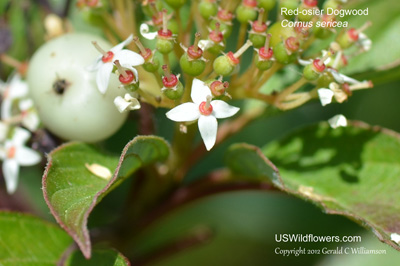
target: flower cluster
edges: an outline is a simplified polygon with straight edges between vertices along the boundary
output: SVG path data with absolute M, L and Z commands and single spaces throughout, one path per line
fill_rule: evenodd
M 181 124 L 176 134 L 186 134 L 195 120 L 207 151 L 219 143 L 218 119 L 235 116 L 240 109 L 226 103 L 232 100 L 256 99 L 283 111 L 296 108 L 311 100 L 319 100 L 323 106 L 334 102 L 341 103 L 347 100 L 355 90 L 373 88 L 372 82 L 367 80 L 356 80 L 343 74 L 346 66 L 353 57 L 370 50 L 372 43 L 364 32 L 372 24 L 368 22 L 358 28 L 331 28 L 328 23 L 326 27 L 309 27 L 306 22 L 332 22 L 336 20 L 335 16 L 318 15 L 325 12 L 311 12 L 295 17 L 279 13 L 275 22 L 268 19 L 276 4 L 289 10 L 319 9 L 318 1 L 303 0 L 269 1 L 256 0 L 228 1 L 205 0 L 191 1 L 190 6 L 185 0 L 143 1 L 139 4 L 145 16 L 138 24 L 139 28 L 133 28 L 131 13 L 121 9 L 113 15 L 98 1 L 81 1 L 77 3 L 84 11 L 108 18 L 107 25 L 101 24 L 111 41 L 124 40 L 107 51 L 94 41 L 93 46 L 100 54 L 86 70 L 96 72 L 96 83 L 99 93 L 106 94 L 111 75 L 116 75 L 120 83 L 121 95 L 114 98 L 114 104 L 120 113 L 140 109 L 144 103 L 167 109 L 166 117 Z M 27 89 L 22 86 L 17 75 L 5 87 L 13 87 L 13 90 L 3 89 L 2 117 L 3 139 L 13 140 L 14 135 L 19 138 L 20 148 L 24 140 L 16 132 L 23 129 L 13 130 L 7 126 L 16 123 L 32 131 L 36 129 L 39 123 L 31 102 L 23 98 Z M 261 88 L 274 76 L 289 65 L 294 65 L 300 71 L 297 81 L 285 88 L 280 88 L 267 94 L 261 92 Z M 327 48 L 316 52 L 311 48 L 315 39 L 331 39 Z M 338 115 L 329 120 L 331 127 L 346 126 L 347 122 L 343 115 Z M 340 9 L 344 1 L 328 0 L 322 5 L 322 9 L 333 8 Z M 185 21 L 181 16 L 180 7 L 190 7 L 190 17 Z M 19 153 L 5 152 L 2 159 L 16 158 Z M 240 26 L 236 36 L 232 36 L 233 28 L 238 22 Z M 7 180 L 11 180 L 10 173 L 16 173 L 8 166 Z M 281 26 L 283 20 L 291 21 L 285 27 Z M 10 185 L 9 191 L 13 191 L 14 186 Z M 16 159 L 21 165 L 27 164 Z M 126 14 L 118 18 L 119 13 Z
M 27 141 L 31 138 L 31 133 L 37 130 L 40 123 L 39 118 L 33 104 L 32 100 L 28 98 L 28 86 L 18 73 L 14 73 L 11 77 L 9 81 L 0 85 L 2 99 L 0 129 L 0 158 L 3 162 L 2 168 L 7 190 L 10 194 L 16 191 L 20 166 L 29 166 L 37 164 L 41 161 L 41 157 L 39 153 L 25 146 Z
M 179 12 L 170 12 L 161 1 L 146 1 L 142 3 L 142 11 L 150 18 L 140 24 L 140 35 L 147 40 L 148 47 L 143 46 L 138 37 L 131 37 L 107 52 L 97 49 L 103 54 L 97 60 L 92 69 L 98 69 L 97 80 L 100 91 L 104 93 L 110 73 L 114 70 L 118 71 L 123 88 L 136 84 L 124 97 L 117 97 L 114 102 L 120 112 L 139 109 L 142 100 L 157 106 L 172 108 L 166 115 L 170 119 L 177 122 L 188 122 L 197 120 L 200 134 L 208 151 L 214 146 L 217 136 L 217 119 L 232 116 L 239 110 L 224 102 L 232 99 L 250 98 L 262 100 L 282 110 L 293 109 L 314 98 L 318 98 L 324 106 L 334 101 L 341 103 L 347 100 L 354 90 L 373 87 L 371 81 L 358 81 L 345 75 L 340 72 L 352 57 L 371 48 L 371 42 L 363 32 L 372 24 L 368 22 L 358 29 L 352 28 L 344 29 L 337 34 L 336 29 L 327 27 L 308 27 L 307 21 L 315 21 L 327 22 L 336 20 L 334 16 L 318 15 L 322 12 L 311 12 L 309 16 L 298 16 L 295 21 L 283 28 L 281 23 L 283 19 L 290 21 L 295 18 L 289 16 L 281 17 L 274 23 L 267 20 L 268 14 L 275 6 L 275 1 L 222 1 L 201 0 L 198 4 L 192 4 L 192 11 L 187 30 L 183 29 Z M 259 90 L 275 73 L 289 64 L 297 64 L 304 67 L 302 77 L 293 85 L 273 95 L 261 95 Z M 140 93 L 131 93 L 137 91 L 146 94 L 146 89 L 138 85 L 138 73 L 132 66 L 143 65 L 145 71 L 153 74 L 160 87 L 161 95 L 140 99 Z M 314 39 L 326 39 L 336 34 L 336 36 L 327 49 L 306 60 L 302 58 Z M 294 9 L 296 8 L 318 10 L 318 1 L 280 1 L 280 8 Z M 237 52 L 225 51 L 227 42 L 232 39 L 231 34 L 235 16 L 241 25 L 237 39 Z M 254 47 L 251 65 L 246 70 L 239 69 L 241 56 L 252 46 Z M 340 115 L 330 120 L 332 127 L 346 125 L 344 116 Z M 175 68 L 169 57 L 174 54 L 178 56 L 181 73 L 171 73 Z M 334 6 L 337 10 L 341 8 L 342 2 L 334 0 L 324 2 L 323 9 Z M 189 27 L 192 19 L 201 20 L 201 24 L 197 24 L 197 33 L 192 37 Z M 140 53 L 121 49 L 129 44 L 134 39 Z M 177 11 L 186 1 L 165 1 Z M 297 92 L 307 84 L 314 85 L 314 89 L 304 92 Z M 228 83 L 221 80 L 225 78 L 230 80 L 231 93 L 227 94 Z M 164 76 L 160 77 L 160 57 L 163 61 L 162 68 Z M 127 73 L 132 73 L 133 78 L 129 78 Z M 197 17 L 196 12 L 200 13 L 201 18 Z M 246 56 L 252 56 L 249 51 Z M 126 78 L 129 83 L 123 83 Z M 179 50 L 178 45 L 184 50 Z

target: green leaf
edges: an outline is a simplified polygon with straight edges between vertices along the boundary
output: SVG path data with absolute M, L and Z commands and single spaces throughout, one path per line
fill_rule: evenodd
M 95 246 L 92 251 L 92 255 L 90 260 L 88 260 L 84 257 L 80 251 L 74 251 L 68 258 L 62 266 L 73 266 L 77 265 L 82 266 L 102 266 L 100 265 L 109 266 L 129 266 L 130 262 L 122 254 L 115 250 L 109 248 L 103 247 L 97 247 Z
M 353 122 L 351 126 L 343 128 L 332 129 L 325 123 L 309 127 L 291 135 L 280 141 L 271 143 L 264 150 L 265 155 L 278 166 L 281 174 L 281 182 L 277 184 L 279 188 L 289 193 L 313 202 L 323 208 L 327 213 L 344 215 L 370 229 L 375 233 L 380 240 L 399 250 L 400 246 L 391 240 L 391 235 L 395 233 L 400 234 L 400 196 L 398 192 L 400 188 L 399 176 L 400 172 L 400 136 L 388 130 L 369 126 L 360 122 Z
M 0 212 L 0 265 L 5 266 L 12 266 L 16 265 L 23 266 L 38 266 L 55 265 L 62 255 L 65 249 L 72 243 L 72 239 L 61 229 L 54 225 L 29 215 L 17 213 L 5 212 Z
M 276 178 L 280 176 L 277 168 L 263 155 L 261 150 L 257 147 L 243 143 L 241 144 L 235 144 L 231 145 L 227 151 L 225 158 L 225 163 L 230 169 L 234 174 L 235 176 L 239 176 L 241 180 L 245 180 L 264 181 L 272 180 L 276 182 Z
M 53 215 L 61 226 L 72 236 L 79 246 L 86 258 L 89 258 L 91 254 L 91 244 L 87 224 L 89 215 L 94 208 L 106 194 L 141 167 L 167 158 L 169 154 L 169 146 L 163 139 L 151 136 L 141 136 L 136 138 L 127 144 L 124 149 L 119 160 L 118 158 L 100 153 L 97 149 L 90 145 L 81 143 L 70 143 L 62 146 L 51 152 L 48 157 L 48 163 L 43 178 L 43 187 L 44 197 Z M 97 164 L 108 168 L 111 172 L 115 170 L 113 176 L 108 180 L 102 178 L 92 173 L 86 168 L 85 164 Z

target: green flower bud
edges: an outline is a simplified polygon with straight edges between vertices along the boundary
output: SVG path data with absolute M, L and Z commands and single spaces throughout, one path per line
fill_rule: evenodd
M 224 33 L 223 34 L 225 38 L 229 37 L 232 31 L 232 25 L 233 15 L 231 12 L 222 9 L 218 11 L 216 20 L 211 21 L 210 25 L 211 29 L 215 30 L 216 28 L 216 24 L 219 23 L 220 27 L 220 31 Z
M 240 4 L 236 10 L 236 15 L 239 22 L 244 23 L 248 23 L 248 21 L 252 21 L 256 19 L 257 15 L 257 9 L 256 11 L 257 1 L 253 0 L 243 0 L 242 4 Z
M 314 16 L 313 14 L 310 14 L 310 11 L 315 8 L 317 7 L 318 1 L 316 0 L 303 0 L 303 1 L 299 8 L 299 12 L 298 19 L 301 21 L 311 21 Z
M 262 8 L 266 11 L 268 12 L 269 11 L 273 9 L 277 1 L 275 0 L 258 0 L 258 4 L 260 8 Z
M 280 22 L 276 22 L 269 27 L 268 31 L 271 35 L 270 45 L 273 47 L 279 43 L 282 42 L 282 39 L 286 39 L 293 36 L 294 37 L 296 37 L 297 36 L 293 27 L 283 27 L 281 23 Z
M 158 32 L 158 34 L 156 44 L 156 48 L 159 52 L 163 54 L 166 54 L 170 53 L 173 49 L 174 45 L 174 41 L 172 37 L 172 32 L 169 30 L 165 31 L 162 29 L 161 28 Z
M 183 71 L 188 74 L 192 76 L 197 76 L 201 74 L 204 70 L 206 65 L 205 66 L 205 61 L 202 57 L 203 52 L 201 48 L 198 47 L 198 43 L 200 40 L 200 33 L 196 33 L 195 38 L 194 44 L 187 49 L 185 53 L 181 56 L 180 61 L 180 65 Z
M 293 37 L 289 37 L 285 42 L 281 42 L 274 46 L 274 55 L 277 61 L 283 64 L 287 64 L 291 63 L 296 60 L 297 54 L 298 53 L 296 53 L 299 48 L 299 43 L 297 39 Z
M 240 63 L 239 58 L 251 45 L 252 47 L 252 43 L 250 40 L 246 40 L 248 41 L 235 53 L 231 52 L 229 52 L 225 55 L 223 55 L 214 60 L 213 66 L 214 72 L 218 74 L 218 75 L 227 76 L 232 74 L 238 64 Z
M 263 71 L 267 70 L 272 67 L 272 66 L 274 62 L 272 59 L 273 52 L 271 48 L 269 48 L 261 47 L 256 57 L 256 62 L 255 60 L 256 66 L 257 68 Z
M 202 0 L 199 5 L 199 11 L 201 15 L 201 16 L 207 20 L 211 17 L 215 16 L 217 14 L 218 10 L 218 6 L 216 2 L 216 0 Z
M 150 61 L 146 62 L 143 64 L 143 68 L 148 72 L 155 72 L 159 69 L 160 63 L 159 59 L 155 57 L 152 57 L 152 59 Z
M 218 22 L 220 26 L 220 30 L 223 34 L 224 38 L 228 38 L 232 32 L 232 25 L 227 24 L 221 21 L 215 20 L 214 20 L 210 22 L 210 27 L 213 31 L 214 30 L 216 29 L 216 25 Z
M 178 82 L 178 83 L 175 88 L 165 88 L 167 89 L 163 90 L 163 94 L 168 98 L 172 100 L 178 100 L 182 97 L 184 92 L 184 88 L 181 82 Z
M 184 88 L 182 84 L 179 80 L 179 75 L 178 77 L 175 75 L 170 73 L 169 69 L 167 65 L 163 65 L 164 74 L 165 74 L 163 78 L 162 77 L 162 82 L 164 86 L 164 88 L 162 88 L 162 91 L 166 97 L 172 100 L 177 100 L 181 98 L 184 92 Z
M 264 9 L 260 9 L 259 13 L 258 20 L 255 21 L 251 23 L 252 28 L 250 32 L 249 33 L 249 38 L 252 42 L 254 47 L 259 48 L 263 46 L 266 40 L 266 32 L 268 27 L 266 23 L 264 22 L 263 21 Z
M 227 76 L 231 75 L 234 70 L 236 65 L 234 64 L 228 56 L 229 55 L 222 55 L 215 59 L 213 65 L 214 73 L 215 71 L 218 75 Z
M 249 39 L 252 41 L 253 45 L 255 48 L 259 48 L 263 46 L 265 42 L 266 38 L 266 36 L 264 35 L 253 33 L 252 32 L 249 36 Z
M 359 34 L 365 30 L 372 25 L 372 22 L 371 21 L 367 21 L 363 26 L 358 29 L 352 28 L 351 28 L 343 34 L 338 37 L 337 42 L 342 48 L 343 49 L 345 49 L 349 47 L 359 40 Z
M 205 64 L 204 60 L 190 60 L 189 58 L 185 53 L 180 59 L 180 65 L 183 71 L 189 75 L 193 76 L 197 76 L 201 74 L 204 70 L 205 68 Z
M 303 70 L 303 77 L 308 80 L 312 81 L 318 79 L 325 69 L 325 66 L 322 60 L 318 59 L 314 59 L 312 63 L 307 65 Z

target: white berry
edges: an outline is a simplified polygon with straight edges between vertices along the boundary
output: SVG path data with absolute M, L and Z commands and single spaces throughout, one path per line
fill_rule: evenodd
M 27 78 L 30 94 L 36 106 L 42 122 L 54 134 L 64 139 L 94 142 L 102 140 L 110 136 L 120 128 L 127 117 L 127 113 L 120 114 L 113 104 L 115 97 L 124 95 L 124 90 L 119 88 L 119 83 L 116 75 L 112 74 L 107 92 L 103 95 L 99 91 L 96 84 L 96 73 L 87 71 L 87 66 L 91 65 L 100 54 L 92 45 L 92 41 L 96 41 L 105 49 L 110 49 L 111 45 L 106 41 L 94 35 L 79 33 L 71 33 L 50 41 L 43 45 L 34 55 L 30 63 Z

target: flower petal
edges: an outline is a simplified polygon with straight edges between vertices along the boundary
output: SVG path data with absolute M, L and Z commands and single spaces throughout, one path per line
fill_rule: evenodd
M 38 115 L 36 111 L 32 110 L 29 111 L 23 116 L 22 125 L 31 131 L 35 131 L 38 129 L 40 122 L 39 116 Z
M 206 101 L 207 96 L 212 96 L 211 92 L 208 86 L 202 81 L 198 79 L 194 79 L 192 84 L 191 95 L 192 101 L 198 105 L 199 105 L 201 102 Z
M 324 62 L 325 65 L 328 65 L 331 61 L 331 57 L 332 53 L 331 52 L 326 50 L 322 50 L 322 58 L 325 57 L 329 52 L 329 57 L 326 58 Z
M 125 101 L 123 97 L 119 96 L 118 96 L 114 99 L 114 103 L 120 113 L 124 113 L 122 112 L 126 111 L 130 104 L 129 102 Z
M 362 47 L 364 51 L 368 51 L 370 50 L 372 46 L 372 42 L 371 39 L 368 38 L 365 34 L 361 32 L 360 34 L 359 32 L 359 38 L 358 42 Z
M 135 98 L 131 96 L 131 95 L 127 93 L 123 98 L 120 96 L 118 96 L 114 99 L 114 103 L 119 111 L 121 113 L 128 110 L 136 110 L 141 108 L 140 102 Z
M 328 122 L 332 128 L 342 127 L 346 127 L 347 125 L 347 120 L 345 116 L 340 114 L 341 115 L 337 115 L 328 120 Z
M 95 71 L 99 69 L 103 63 L 101 59 L 102 59 L 102 56 L 100 56 L 96 58 L 94 62 L 90 65 L 85 67 L 86 70 L 91 72 Z
M 334 97 L 337 102 L 340 103 L 345 102 L 343 101 L 347 100 L 348 96 L 344 91 L 340 89 L 338 84 L 334 82 L 331 82 L 329 85 L 330 90 L 334 93 Z
M 166 116 L 171 120 L 178 122 L 187 122 L 197 120 L 200 116 L 198 105 L 194 104 L 195 103 L 188 102 L 177 106 L 166 113 Z
M 18 182 L 19 168 L 19 166 L 16 160 L 12 159 L 8 159 L 3 162 L 3 173 L 6 185 L 7 191 L 10 194 L 14 193 L 16 190 Z
M 114 53 L 115 54 L 119 52 L 121 50 L 127 45 L 131 43 L 133 39 L 133 35 L 131 34 L 127 39 L 115 46 L 110 49 L 110 51 Z
M 217 118 L 225 118 L 230 117 L 236 114 L 240 109 L 240 108 L 232 106 L 221 100 L 215 100 L 211 102 L 211 106 L 213 107 L 213 115 Z
M 335 70 L 333 69 L 328 68 L 328 70 L 332 75 L 337 82 L 341 84 L 346 82 L 347 83 L 352 84 L 356 84 L 360 83 L 360 81 L 356 80 L 345 75 L 341 74 Z
M 130 50 L 124 49 L 115 54 L 114 59 L 115 60 L 119 60 L 120 64 L 122 65 L 131 66 L 135 66 L 142 65 L 145 61 L 143 57 L 139 54 Z
M 308 60 L 304 60 L 300 58 L 298 58 L 298 61 L 300 65 L 305 66 L 306 66 L 312 63 L 312 59 Z
M 396 233 L 392 233 L 391 236 L 391 240 L 398 244 L 400 244 L 400 235 Z
M 10 118 L 11 118 L 12 100 L 8 98 L 4 98 L 1 104 L 1 118 L 2 120 L 6 120 Z
M 216 141 L 217 131 L 218 126 L 217 119 L 212 115 L 207 116 L 201 115 L 198 121 L 198 125 L 200 133 L 207 150 L 209 151 L 215 144 Z
M 111 63 L 106 63 L 102 65 L 98 71 L 96 77 L 96 81 L 99 91 L 103 94 L 105 93 L 108 87 L 110 76 L 113 68 L 113 64 Z
M 30 132 L 22 128 L 18 127 L 17 126 L 14 130 L 14 132 L 12 138 L 12 143 L 17 146 L 22 146 L 27 142 L 31 135 Z
M 213 46 L 214 42 L 210 40 L 200 40 L 198 44 L 199 47 L 204 51 Z
M 34 165 L 40 162 L 41 161 L 41 157 L 38 152 L 35 151 L 29 148 L 22 146 L 21 146 L 17 148 L 15 156 L 15 160 L 22 166 L 29 166 Z
M 7 97 L 11 98 L 9 99 L 14 99 L 21 98 L 27 96 L 28 96 L 28 86 L 26 82 L 22 80 L 19 74 L 15 74 L 11 80 L 9 86 L 9 91 Z
M 318 89 L 318 95 L 322 106 L 326 106 L 326 105 L 331 103 L 332 101 L 332 97 L 334 96 L 334 92 L 332 90 L 324 88 L 320 88 L 322 89 Z
M 20 110 L 23 111 L 28 111 L 32 106 L 33 108 L 33 100 L 31 99 L 23 99 L 25 100 L 20 100 L 18 104 Z
M 149 40 L 154 40 L 157 36 L 158 35 L 157 31 L 155 32 L 150 32 L 149 27 L 147 24 L 144 23 L 140 25 L 140 32 L 143 37 Z

